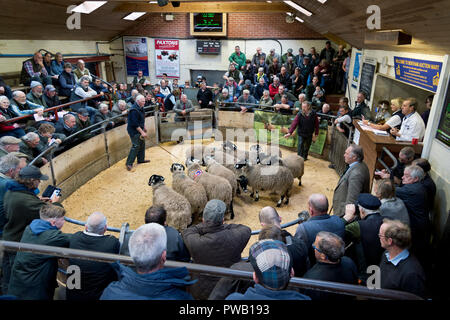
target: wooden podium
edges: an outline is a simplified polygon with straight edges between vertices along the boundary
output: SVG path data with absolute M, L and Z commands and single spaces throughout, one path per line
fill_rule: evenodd
M 353 124 L 355 128 L 355 135 L 359 135 L 358 145 L 362 146 L 364 153 L 364 161 L 368 167 L 370 174 L 370 186 L 372 186 L 375 169 L 384 169 L 383 166 L 376 161 L 381 155 L 384 146 L 398 159 L 398 155 L 401 149 L 407 146 L 409 146 L 413 148 L 416 154 L 421 154 L 423 146 L 423 142 L 420 142 L 416 145 L 412 145 L 411 142 L 398 141 L 390 135 L 388 136 L 377 135 L 373 132 L 362 129 L 358 122 L 359 120 L 353 120 Z M 382 159 L 387 165 L 392 166 L 394 162 L 388 157 L 386 156 Z

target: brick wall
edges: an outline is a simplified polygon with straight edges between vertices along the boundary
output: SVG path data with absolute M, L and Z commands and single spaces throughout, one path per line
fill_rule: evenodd
M 295 22 L 289 25 L 285 21 L 286 14 L 280 13 L 233 13 L 228 15 L 228 38 L 243 38 L 247 39 L 264 38 L 295 39 L 324 39 L 323 36 L 308 28 L 303 23 Z M 144 18 L 133 27 L 125 31 L 123 35 L 135 36 L 158 37 L 190 38 L 189 14 L 174 14 L 174 21 L 165 21 L 164 16 L 155 13 L 153 14 L 147 14 Z

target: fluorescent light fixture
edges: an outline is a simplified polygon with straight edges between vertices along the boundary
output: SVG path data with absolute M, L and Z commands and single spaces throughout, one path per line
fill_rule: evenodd
M 156 4 L 159 2 L 155 1 L 149 1 L 149 4 Z
M 73 9 L 72 12 L 76 12 L 80 13 L 89 14 L 91 13 L 100 7 L 107 3 L 107 1 L 86 1 L 81 4 Z
M 292 1 L 285 1 L 283 2 L 295 9 L 308 16 L 311 16 L 312 14 L 313 13 L 309 11 Z
M 295 16 L 295 19 L 298 21 L 302 23 L 305 23 L 303 22 L 305 21 L 300 18 Z M 289 12 L 286 12 L 287 15 L 292 16 L 293 14 Z
M 265 1 L 268 3 L 272 3 L 272 1 Z
M 134 12 L 130 14 L 123 18 L 124 20 L 128 20 L 133 21 L 137 19 L 146 14 L 146 12 Z
M 322 4 L 323 4 L 328 0 L 316 0 Z

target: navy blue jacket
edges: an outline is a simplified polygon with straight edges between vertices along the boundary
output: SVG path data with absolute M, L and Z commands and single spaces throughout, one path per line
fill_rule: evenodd
M 287 290 L 283 290 L 277 291 L 268 289 L 258 284 L 254 284 L 256 286 L 248 288 L 244 294 L 237 293 L 233 293 L 224 300 L 312 300 L 307 296 L 302 294 L 295 291 Z
M 132 137 L 140 133 L 137 130 L 138 126 L 139 127 L 144 130 L 145 124 L 145 114 L 144 110 L 137 105 L 137 103 L 136 103 L 129 109 L 128 116 L 127 131 L 130 136 Z
M 303 240 L 308 248 L 311 248 L 311 246 L 314 242 L 317 234 L 321 231 L 326 231 L 331 232 L 343 238 L 345 234 L 345 223 L 338 216 L 325 214 L 325 215 L 316 216 L 312 217 L 305 222 L 299 225 L 295 233 L 295 237 Z
M 118 275 L 119 281 L 112 282 L 103 292 L 99 300 L 193 300 L 192 296 L 185 291 L 186 287 L 196 282 L 195 280 L 186 280 L 189 274 L 185 267 L 179 268 L 170 268 L 162 269 L 152 273 L 146 274 L 138 274 L 131 269 L 118 263 L 112 265 Z
M 429 223 L 428 210 L 427 195 L 427 191 L 421 182 L 415 182 L 417 183 L 403 185 L 403 186 L 396 188 L 396 196 L 403 200 L 408 211 L 410 219 L 411 231 L 414 233 L 415 230 L 423 230 L 427 228 Z

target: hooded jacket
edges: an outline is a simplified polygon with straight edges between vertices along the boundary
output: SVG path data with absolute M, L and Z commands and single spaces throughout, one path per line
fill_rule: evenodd
M 192 296 L 185 291 L 186 287 L 196 282 L 195 280 L 191 281 L 187 280 L 189 273 L 185 267 L 179 268 L 166 268 L 147 274 L 139 274 L 135 272 L 130 268 L 117 263 L 112 265 L 118 275 L 119 281 L 112 282 L 103 292 L 99 300 L 192 300 Z
M 238 293 L 234 293 L 228 296 L 225 300 L 312 300 L 307 296 L 302 294 L 295 291 L 287 290 L 271 290 L 266 288 L 259 284 L 255 284 L 255 286 L 250 288 L 243 294 Z

